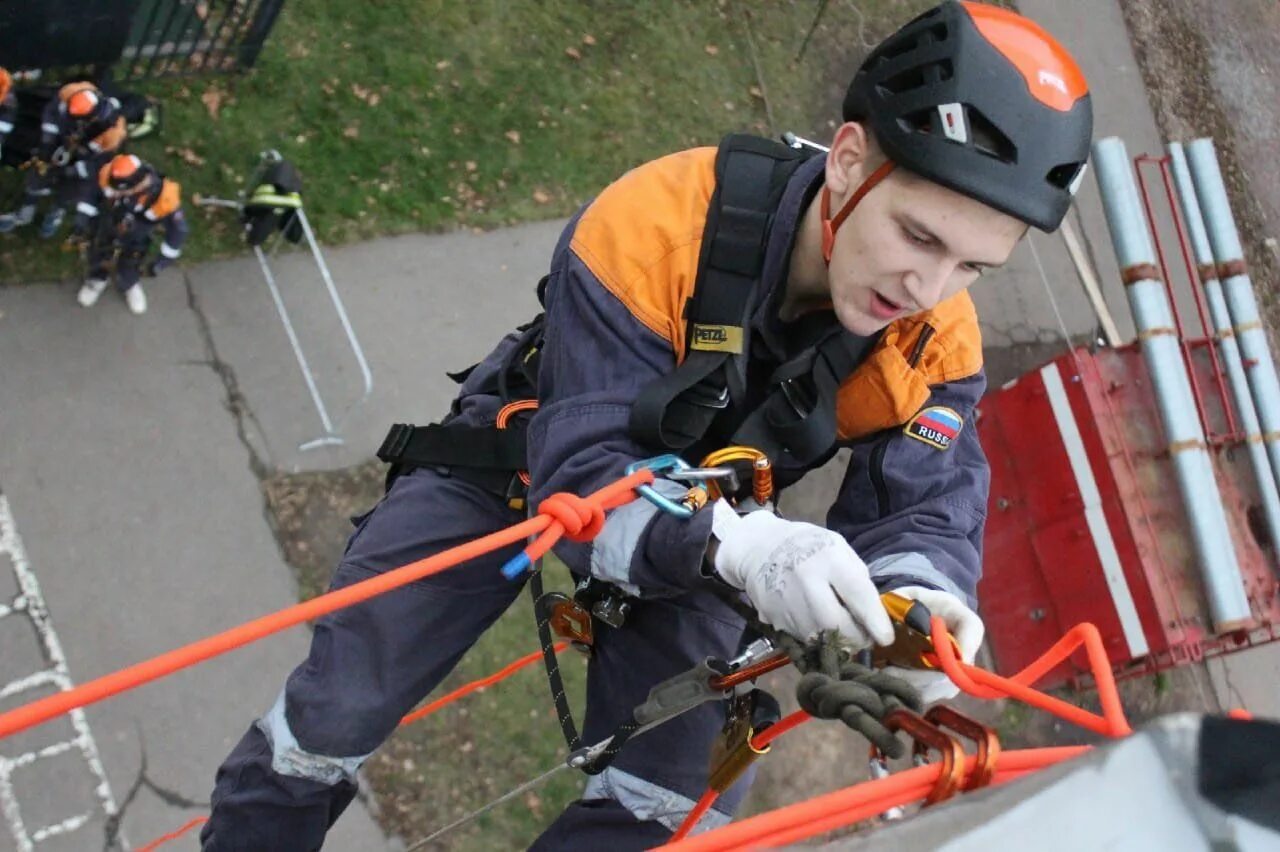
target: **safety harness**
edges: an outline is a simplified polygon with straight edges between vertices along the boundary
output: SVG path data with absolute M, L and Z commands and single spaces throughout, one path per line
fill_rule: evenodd
M 750 321 L 764 296 L 762 282 L 764 260 L 776 212 L 790 177 L 813 152 L 749 135 L 728 135 L 719 147 L 715 164 L 716 188 L 710 202 L 694 292 L 687 305 L 687 356 L 674 370 L 644 387 L 633 405 L 628 429 L 637 441 L 659 452 L 684 452 L 715 431 L 715 445 L 737 444 L 756 447 L 790 468 L 808 468 L 820 463 L 836 449 L 836 396 L 841 383 L 856 369 L 876 341 L 835 327 L 774 370 L 761 403 L 747 410 Z M 436 467 L 523 506 L 528 484 L 517 474 L 527 469 L 526 417 L 517 417 L 496 428 L 443 423 L 424 426 L 394 424 L 378 452 L 378 458 L 389 464 L 388 487 L 397 475 L 416 467 Z M 522 334 L 493 378 L 478 392 L 496 394 L 505 405 L 537 397 L 537 360 L 542 341 L 543 314 L 519 330 Z M 460 384 L 476 368 L 449 375 Z M 540 302 L 546 285 L 545 277 L 539 284 Z

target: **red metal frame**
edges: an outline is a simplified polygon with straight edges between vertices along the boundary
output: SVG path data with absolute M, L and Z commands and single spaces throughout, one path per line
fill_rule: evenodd
M 985 544 L 985 573 L 979 593 L 998 672 L 1011 673 L 1026 665 L 1064 630 L 1085 619 L 1097 625 L 1120 677 L 1157 671 L 1280 637 L 1280 586 L 1248 523 L 1248 507 L 1257 501 L 1244 455 L 1218 450 L 1214 462 L 1255 619 L 1252 631 L 1219 636 L 1213 633 L 1195 555 L 1145 365 L 1136 345 L 1097 353 L 1077 350 L 1055 360 L 1101 501 L 1101 509 L 1150 651 L 1144 656 L 1131 655 L 1085 512 L 1085 506 L 1039 372 L 1033 372 L 983 400 L 977 428 L 992 467 L 992 490 Z M 1213 370 L 1202 346 L 1190 350 L 1192 366 L 1203 382 Z M 1063 665 L 1049 676 L 1059 684 L 1083 674 L 1084 666 Z M 1211 404 L 1204 409 L 1209 425 L 1223 427 L 1225 407 Z

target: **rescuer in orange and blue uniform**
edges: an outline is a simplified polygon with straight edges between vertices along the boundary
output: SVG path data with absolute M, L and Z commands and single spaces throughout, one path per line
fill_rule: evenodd
M 1092 124 L 1089 92 L 1078 66 L 1051 36 L 1018 14 L 978 3 L 947 2 L 909 23 L 870 53 L 850 86 L 829 155 L 785 161 L 786 181 L 768 181 L 782 155 L 755 159 L 764 181 L 717 180 L 718 150 L 694 149 L 639 166 L 608 187 L 571 219 L 555 249 L 543 290 L 545 319 L 503 341 L 485 360 L 460 377 L 460 393 L 443 425 L 393 431 L 381 455 L 399 466 L 385 498 L 358 522 L 332 583 L 339 588 L 520 521 L 510 462 L 528 467 L 532 507 L 554 492 L 586 493 L 619 476 L 628 464 L 680 446 L 695 464 L 703 451 L 751 435 L 771 451 L 777 483 L 784 488 L 844 446 L 853 450 L 847 474 L 824 527 L 782 519 L 767 508 L 717 501 L 686 520 L 641 499 L 611 513 L 594 542 L 564 544 L 556 551 L 578 578 L 594 578 L 632 597 L 624 624 L 597 630 L 589 668 L 584 743 L 595 743 L 615 730 L 654 685 L 710 657 L 729 659 L 739 650 L 745 623 L 723 594 L 740 594 L 764 623 L 803 639 L 835 629 L 855 648 L 890 642 L 893 634 L 878 593 L 892 588 L 942 616 L 970 660 L 984 632 L 974 609 L 989 476 L 970 418 L 985 385 L 977 316 L 965 290 L 987 269 L 1004 263 L 1028 227 L 1057 229 L 1085 169 Z M 319 620 L 308 660 L 293 672 L 274 706 L 251 727 L 218 772 L 211 817 L 202 834 L 205 850 L 313 850 L 354 795 L 356 770 L 515 598 L 520 588 L 498 572 L 513 547 Z M 723 709 L 712 702 L 636 737 L 534 843 L 536 849 L 641 849 L 664 842 L 706 785 L 708 748 L 724 723 Z M 535 394 L 539 404 L 514 451 L 495 439 L 494 418 L 512 398 Z M 939 673 L 903 672 L 930 701 L 955 694 Z M 728 820 L 747 786 L 740 781 L 703 820 L 709 826 Z M 706 295 L 736 275 L 752 296 Z M 768 191 L 765 210 L 738 196 L 757 183 Z M 727 304 L 742 313 L 717 324 L 704 318 Z

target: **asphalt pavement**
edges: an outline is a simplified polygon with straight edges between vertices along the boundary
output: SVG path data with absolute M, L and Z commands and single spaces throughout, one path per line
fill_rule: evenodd
M 326 256 L 374 373 L 374 392 L 361 401 L 359 373 L 308 254 L 293 252 L 274 260 L 279 284 L 343 445 L 303 451 L 299 446 L 321 435 L 321 425 L 253 257 L 172 269 L 148 284 L 149 313 L 133 318 L 113 291 L 89 311 L 76 306 L 74 284 L 0 287 L 0 598 L 0 709 L 8 709 L 67 683 L 81 683 L 297 601 L 295 586 L 270 530 L 259 483 L 265 472 L 329 469 L 369 459 L 391 422 L 434 420 L 446 410 L 454 385 L 443 375 L 481 358 L 499 337 L 537 312 L 534 290 L 563 222 L 548 222 L 480 234 L 409 235 L 326 251 Z M 253 718 L 268 707 L 288 672 L 305 654 L 307 631 L 298 628 L 86 709 L 81 726 L 58 720 L 0 743 L 0 802 L 8 830 L 0 830 L 0 851 L 25 848 L 44 826 L 62 826 L 34 849 L 78 850 L 102 847 L 109 811 L 120 811 L 124 837 L 135 847 L 205 813 L 215 767 Z M 1096 324 L 1059 238 L 1034 234 L 1037 259 L 1024 244 L 1007 270 L 992 274 L 975 289 L 994 379 L 1009 379 L 1063 347 L 1063 335 L 1088 336 Z M 1114 0 L 1070 4 L 1025 0 L 1020 5 L 1077 51 L 1093 84 L 1098 136 L 1120 134 L 1135 153 L 1161 144 Z M 1221 663 L 1220 690 L 1247 693 L 1258 711 L 1280 713 L 1278 655 L 1268 648 Z M 1092 180 L 1080 196 L 1079 229 L 1094 253 L 1110 304 L 1126 336 L 1132 331 Z M 388 846 L 361 802 L 339 821 L 327 849 L 372 850 Z M 814 513 L 838 475 L 828 469 L 793 500 L 797 511 Z M 167 848 L 195 849 L 191 836 Z

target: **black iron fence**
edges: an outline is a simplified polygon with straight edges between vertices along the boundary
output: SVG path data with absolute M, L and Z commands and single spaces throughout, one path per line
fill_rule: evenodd
M 37 0 L 0 0 L 0 63 L 19 74 L 19 79 L 70 79 L 81 75 L 100 79 L 109 74 L 116 82 L 134 82 L 157 77 L 229 72 L 253 67 L 285 0 Z

